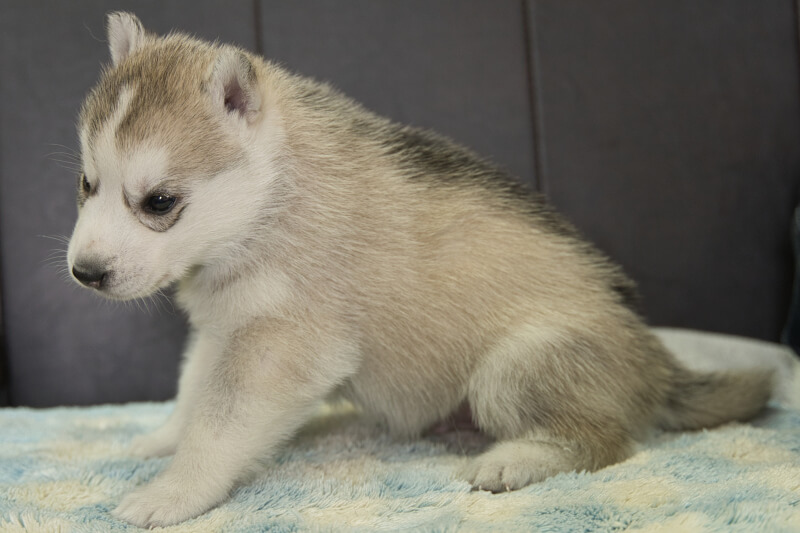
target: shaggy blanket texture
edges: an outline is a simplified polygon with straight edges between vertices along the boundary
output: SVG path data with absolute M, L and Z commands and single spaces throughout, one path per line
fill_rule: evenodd
M 594 473 L 566 473 L 515 492 L 498 494 L 473 491 L 453 475 L 471 455 L 488 445 L 481 435 L 465 431 L 429 436 L 413 441 L 398 441 L 346 408 L 326 408 L 255 480 L 235 490 L 227 502 L 200 517 L 164 530 L 179 532 L 336 531 L 689 531 L 800 531 L 800 395 L 796 357 L 775 345 L 720 336 L 676 331 L 660 331 L 666 343 L 697 367 L 712 368 L 761 364 L 778 368 L 781 382 L 771 407 L 750 424 L 735 423 L 704 431 L 677 433 L 655 433 L 629 460 Z M 126 492 L 156 475 L 170 459 L 135 460 L 124 453 L 131 437 L 160 425 L 172 407 L 169 403 L 38 410 L 20 408 L 0 410 L 0 531 L 126 532 L 137 529 L 115 520 L 108 514 Z

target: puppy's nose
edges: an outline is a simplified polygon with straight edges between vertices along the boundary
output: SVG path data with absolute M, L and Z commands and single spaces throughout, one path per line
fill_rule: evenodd
M 75 278 L 83 284 L 96 289 L 100 289 L 107 278 L 108 272 L 102 267 L 98 265 L 81 265 L 75 264 L 72 269 L 72 273 Z

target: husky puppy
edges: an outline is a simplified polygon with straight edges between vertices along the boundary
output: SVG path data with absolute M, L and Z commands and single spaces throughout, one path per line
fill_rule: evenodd
M 617 267 L 585 241 L 538 197 L 525 191 L 494 166 L 448 139 L 378 117 L 329 87 L 292 74 L 244 50 L 176 34 L 160 37 L 147 33 L 135 15 L 118 12 L 107 16 L 111 63 L 85 101 L 78 121 L 83 170 L 78 183 L 79 216 L 68 248 L 68 265 L 76 280 L 110 299 L 140 298 L 174 283 L 193 332 L 184 360 L 174 412 L 162 428 L 135 441 L 131 453 L 144 457 L 174 454 L 171 464 L 154 480 L 124 498 L 113 515 L 143 527 L 174 524 L 196 516 L 225 500 L 232 488 L 305 423 L 321 401 L 332 396 L 346 398 L 402 436 L 415 436 L 468 402 L 475 424 L 497 441 L 458 475 L 476 488 L 495 492 L 516 489 L 564 471 L 595 470 L 627 458 L 634 440 L 648 427 L 698 428 L 755 416 L 770 396 L 771 376 L 764 372 L 698 375 L 682 368 L 649 331 L 633 308 L 634 286 Z

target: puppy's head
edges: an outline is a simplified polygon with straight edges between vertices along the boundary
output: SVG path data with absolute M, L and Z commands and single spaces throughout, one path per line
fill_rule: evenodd
M 181 278 L 189 271 L 229 255 L 250 229 L 272 160 L 269 149 L 254 150 L 254 144 L 265 144 L 264 134 L 276 136 L 276 113 L 268 115 L 262 82 L 265 64 L 235 47 L 212 45 L 176 33 L 160 38 L 145 31 L 137 17 L 127 13 L 113 13 L 107 17 L 111 62 L 83 104 L 78 123 L 83 167 L 77 185 L 79 216 L 68 248 L 68 267 L 77 281 L 111 298 L 124 299 L 145 296 Z

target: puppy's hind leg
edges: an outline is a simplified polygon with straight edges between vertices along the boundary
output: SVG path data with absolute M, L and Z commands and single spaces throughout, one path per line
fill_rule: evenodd
M 496 492 L 517 489 L 561 472 L 595 470 L 624 459 L 629 454 L 632 441 L 630 427 L 645 416 L 650 399 L 641 397 L 637 408 L 635 384 L 626 383 L 627 375 L 619 368 L 627 366 L 608 359 L 602 345 L 572 338 L 560 333 L 530 330 L 523 335 L 507 339 L 488 354 L 474 371 L 470 381 L 468 396 L 475 421 L 481 429 L 498 438 L 498 442 L 488 451 L 472 460 L 460 475 L 476 488 Z
M 627 446 L 620 446 L 616 456 L 606 461 L 597 460 L 603 455 L 578 440 L 564 439 L 545 431 L 533 431 L 528 434 L 512 439 L 502 440 L 481 455 L 471 460 L 459 476 L 471 483 L 474 489 L 498 492 L 516 490 L 529 484 L 542 481 L 561 472 L 590 471 L 620 460 L 626 456 Z

